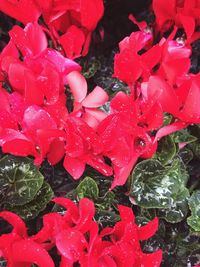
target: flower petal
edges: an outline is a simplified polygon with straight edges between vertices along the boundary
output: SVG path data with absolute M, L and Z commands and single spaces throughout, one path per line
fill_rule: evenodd
M 108 94 L 100 87 L 98 86 L 96 86 L 90 94 L 82 101 L 82 105 L 85 107 L 90 108 L 100 107 L 101 106 L 107 102 L 109 98 Z
M 53 261 L 50 256 L 44 248 L 38 244 L 30 240 L 21 240 L 19 241 L 15 241 L 12 246 L 12 251 L 13 261 L 19 262 L 23 262 L 34 263 L 40 266 L 41 267 L 53 267 L 55 266 Z
M 83 75 L 81 74 L 77 71 L 73 71 L 68 74 L 67 77 L 68 84 L 73 95 L 75 101 L 80 103 L 80 101 L 81 103 L 86 96 L 87 92 L 87 83 Z

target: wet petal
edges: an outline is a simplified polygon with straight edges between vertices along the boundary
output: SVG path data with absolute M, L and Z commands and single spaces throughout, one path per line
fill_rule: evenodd
M 85 107 L 90 108 L 100 107 L 101 106 L 107 102 L 109 98 L 108 94 L 100 87 L 98 86 L 96 86 L 90 94 L 82 101 L 82 105 Z
M 80 101 L 81 103 L 86 96 L 87 92 L 87 83 L 83 75 L 81 74 L 77 71 L 73 71 L 67 75 L 67 78 L 68 84 L 73 95 L 75 101 L 80 103 Z

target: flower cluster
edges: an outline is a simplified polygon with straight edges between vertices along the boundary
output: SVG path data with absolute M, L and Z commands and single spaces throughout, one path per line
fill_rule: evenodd
M 48 42 L 44 30 L 38 23 L 28 23 L 24 29 L 19 26 L 14 26 L 10 33 L 10 41 L 0 54 L 0 65 L 2 86 L 0 90 L 1 99 L 0 128 L 0 144 L 4 153 L 9 153 L 20 156 L 33 156 L 37 165 L 41 164 L 45 156 L 51 164 L 57 164 L 64 156 L 64 166 L 74 179 L 79 179 L 84 172 L 86 163 L 107 176 L 115 175 L 111 188 L 125 183 L 133 167 L 139 157 L 149 158 L 155 153 L 157 146 L 157 141 L 162 137 L 185 127 L 190 124 L 200 122 L 199 100 L 200 76 L 189 74 L 191 48 L 177 42 L 173 40 L 174 32 L 170 35 L 168 39 L 162 38 L 158 44 L 151 46 L 152 34 L 144 31 L 135 32 L 120 42 L 120 53 L 115 55 L 114 70 L 114 75 L 129 85 L 130 89 L 130 95 L 120 92 L 114 96 L 110 103 L 110 110 L 108 114 L 98 109 L 109 100 L 108 95 L 101 87 L 97 86 L 88 94 L 87 82 L 80 72 L 81 68 L 77 63 L 65 57 L 57 51 L 48 47 Z M 163 126 L 164 112 L 172 113 L 173 117 L 171 124 Z M 66 104 L 68 100 L 72 102 L 72 110 L 67 108 Z M 110 159 L 111 164 L 106 163 L 106 158 Z
M 76 1 L 72 0 L 65 1 L 65 0 L 58 1 L 54 0 L 49 0 L 45 1 L 41 0 L 26 0 L 10 1 L 4 0 L 0 2 L 0 11 L 1 11 L 14 18 L 26 25 L 28 23 L 36 23 L 41 15 L 44 23 L 43 26 L 51 38 L 56 48 L 61 46 L 65 54 L 70 58 L 75 58 L 81 55 L 85 56 L 88 52 L 92 32 L 96 27 L 104 12 L 103 0 L 95 0 L 91 1 L 85 0 L 80 0 Z
M 152 7 L 156 17 L 156 30 L 160 31 L 162 33 L 170 29 L 171 26 L 174 26 L 178 28 L 183 28 L 185 32 L 187 38 L 189 42 L 191 42 L 199 38 L 200 38 L 200 33 L 196 30 L 197 28 L 200 24 L 200 2 L 197 0 L 173 0 L 168 2 L 160 0 L 153 0 Z
M 200 25 L 200 4 L 199 0 L 171 0 L 168 2 L 160 0 L 153 0 L 151 7 L 155 15 L 155 23 L 153 29 L 156 36 L 160 35 L 163 36 L 168 30 L 169 32 L 172 28 L 176 33 L 178 29 L 183 29 L 184 32 L 180 38 L 178 38 L 180 42 L 185 42 L 185 41 L 189 44 L 196 40 L 200 38 L 200 32 L 197 30 Z M 146 21 L 138 22 L 132 14 L 130 14 L 129 18 L 133 23 L 137 24 L 140 30 L 148 29 Z
M 23 221 L 16 215 L 7 211 L 0 212 L 0 217 L 7 221 L 14 228 L 10 233 L 0 235 L 0 255 L 7 260 L 10 267 L 30 267 L 33 262 L 41 267 L 54 267 L 54 262 L 48 253 L 54 246 L 61 257 L 61 261 L 60 266 L 65 266 L 72 267 L 74 263 L 78 263 L 83 267 L 91 267 L 130 266 L 138 267 L 142 266 L 149 267 L 159 267 L 162 259 L 162 251 L 159 250 L 150 254 L 143 253 L 140 245 L 140 241 L 149 239 L 157 231 L 158 225 L 157 217 L 147 224 L 141 227 L 137 226 L 135 222 L 135 218 L 132 209 L 125 206 L 119 205 L 118 207 L 121 219 L 113 228 L 107 227 L 100 231 L 97 222 L 92 218 L 95 214 L 95 208 L 93 202 L 86 198 L 81 199 L 78 208 L 75 203 L 68 199 L 64 198 L 56 198 L 52 201 L 66 208 L 66 212 L 62 215 L 58 213 L 50 213 L 43 216 L 43 226 L 39 232 L 32 236 L 28 236 L 27 230 Z

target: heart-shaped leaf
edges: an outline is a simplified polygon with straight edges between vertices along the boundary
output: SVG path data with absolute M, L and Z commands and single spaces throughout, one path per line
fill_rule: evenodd
M 157 159 L 164 165 L 170 162 L 176 154 L 176 146 L 171 136 L 165 136 L 159 141 L 157 151 L 154 157 L 156 159 Z
M 92 178 L 87 176 L 82 180 L 76 189 L 77 194 L 79 198 L 80 199 L 86 197 L 93 200 L 98 199 L 99 195 L 99 190 L 97 184 Z
M 194 192 L 193 193 L 189 200 L 189 207 L 191 211 L 191 216 L 187 218 L 187 223 L 191 226 L 194 231 L 199 232 L 200 232 L 200 190 L 198 190 Z
M 132 174 L 132 180 L 130 192 L 130 196 L 134 199 L 135 203 L 140 206 L 146 208 L 155 208 L 168 209 L 172 207 L 176 202 L 176 198 L 179 192 L 185 189 L 185 185 L 188 179 L 188 175 L 185 169 L 183 162 L 179 158 L 175 158 L 172 164 L 165 167 L 157 160 L 151 159 L 142 161 L 136 165 Z M 185 197 L 188 197 L 187 193 Z
M 23 205 L 29 202 L 34 198 L 38 191 L 41 187 L 43 183 L 44 178 L 39 171 L 38 167 L 36 167 L 31 159 L 27 158 L 18 157 L 10 156 L 6 156 L 0 160 L 0 193 L 4 195 L 4 202 L 13 205 Z
M 23 219 L 25 220 L 29 220 L 35 218 L 41 211 L 45 209 L 46 206 L 50 200 L 53 196 L 53 192 L 50 186 L 47 182 L 44 182 L 42 186 L 38 192 L 37 193 L 33 200 L 26 204 L 22 206 L 18 206 L 6 205 L 6 209 L 16 213 L 17 214 Z
M 177 193 L 172 195 L 172 200 L 170 208 L 166 209 L 162 209 L 158 211 L 158 215 L 161 219 L 162 218 L 171 223 L 177 223 L 181 221 L 187 216 L 188 210 L 188 204 L 189 192 L 187 188 L 181 188 Z

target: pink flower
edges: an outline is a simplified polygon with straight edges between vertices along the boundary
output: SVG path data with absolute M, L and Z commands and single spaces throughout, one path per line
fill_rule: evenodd
M 97 86 L 94 88 L 92 92 L 88 95 L 87 94 L 87 83 L 83 75 L 76 71 L 74 71 L 67 75 L 68 86 L 69 85 L 71 91 L 74 98 L 74 108 L 73 112 L 77 114 L 78 117 L 82 117 L 82 118 L 89 126 L 93 128 L 97 128 L 98 124 L 104 119 L 106 118 L 107 114 L 104 112 L 97 109 L 107 102 L 109 98 L 107 94 L 101 87 Z

